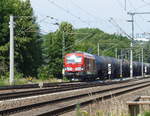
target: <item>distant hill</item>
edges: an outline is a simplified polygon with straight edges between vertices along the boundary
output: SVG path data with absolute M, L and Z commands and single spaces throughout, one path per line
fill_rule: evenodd
M 130 40 L 126 37 L 120 36 L 122 35 L 110 34 L 106 33 L 96 28 L 82 28 L 80 29 L 76 29 L 75 32 L 75 43 L 74 50 L 84 51 L 85 52 L 89 52 L 95 54 L 97 54 L 98 43 L 99 43 L 100 53 L 100 55 L 110 56 L 114 57 L 115 55 L 115 49 L 118 48 L 118 52 L 119 52 L 121 48 L 128 48 L 130 45 Z

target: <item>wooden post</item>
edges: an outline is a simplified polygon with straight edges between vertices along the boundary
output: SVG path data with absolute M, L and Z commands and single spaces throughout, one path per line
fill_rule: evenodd
M 134 105 L 132 104 L 131 106 L 129 103 L 129 112 L 130 116 L 137 116 L 139 113 L 139 105 L 138 104 Z

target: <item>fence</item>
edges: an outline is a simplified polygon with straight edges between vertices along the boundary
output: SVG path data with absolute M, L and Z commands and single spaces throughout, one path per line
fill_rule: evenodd
M 138 116 L 138 114 L 141 114 L 147 111 L 150 111 L 150 96 L 142 96 L 138 97 L 132 101 L 128 101 L 127 104 L 128 104 L 129 112 L 130 116 Z

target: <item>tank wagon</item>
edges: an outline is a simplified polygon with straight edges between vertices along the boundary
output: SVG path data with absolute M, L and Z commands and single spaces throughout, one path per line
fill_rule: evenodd
M 121 64 L 120 66 L 121 60 L 115 58 L 104 56 L 99 56 L 83 52 L 75 52 L 73 53 L 69 53 L 65 55 L 64 60 L 64 75 L 69 79 L 89 80 L 94 80 L 98 78 L 102 80 L 106 78 L 114 78 L 125 77 L 129 77 L 130 75 L 130 62 L 126 60 L 122 60 L 122 73 L 119 72 L 121 72 L 120 70 Z M 142 63 L 140 62 L 133 62 L 133 76 L 140 76 L 142 71 L 141 72 L 142 67 Z M 144 62 L 143 67 L 144 74 L 149 75 L 150 73 L 150 65 L 149 63 L 145 63 Z

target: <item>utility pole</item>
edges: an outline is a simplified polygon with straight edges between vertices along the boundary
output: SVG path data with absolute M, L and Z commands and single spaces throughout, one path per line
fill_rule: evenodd
M 62 59 L 64 59 L 65 51 L 65 32 L 63 30 L 62 37 Z
M 133 49 L 132 51 L 133 46 L 134 34 L 134 14 L 130 15 L 132 16 L 132 38 L 130 48 L 131 46 L 130 57 L 130 77 L 133 78 Z
M 132 51 L 133 46 L 134 34 L 134 15 L 136 14 L 132 13 L 127 13 L 132 16 L 132 19 L 129 21 L 132 22 L 132 39 L 130 45 L 130 78 L 133 78 L 133 49 Z
M 142 49 L 142 60 L 141 58 L 142 62 L 141 70 L 142 72 L 142 78 L 144 76 L 143 69 L 143 58 L 144 60 L 143 55 L 143 46 Z
M 65 50 L 65 32 L 63 30 L 62 37 L 62 60 L 64 60 Z M 64 63 L 63 66 L 62 73 L 63 79 L 64 77 Z
M 10 70 L 9 79 L 10 85 L 13 85 L 14 83 L 14 19 L 13 15 L 10 15 L 10 20 L 9 24 L 10 32 L 10 63 L 9 72 Z
M 132 22 L 132 40 L 131 40 L 131 45 L 130 46 L 131 47 L 131 50 L 130 50 L 130 77 L 133 78 L 133 51 L 132 51 L 132 47 L 133 47 L 133 40 L 134 40 L 134 15 L 136 15 L 136 14 L 150 14 L 150 12 L 128 12 L 129 15 L 131 15 L 132 18 L 132 20 L 129 20 L 129 22 Z M 143 71 L 142 71 L 142 75 L 143 75 Z M 142 70 L 144 70 L 142 69 Z
M 115 58 L 118 59 L 118 55 L 117 52 L 118 54 L 118 49 L 116 47 L 115 52 Z
M 126 0 L 124 0 L 125 4 L 124 10 L 126 11 Z
M 120 59 L 121 57 L 120 62 L 120 76 L 122 79 L 122 65 L 123 57 L 122 50 L 121 48 L 121 52 Z
M 141 57 L 139 53 L 139 62 L 141 62 Z
M 100 50 L 99 46 L 99 42 L 98 41 L 97 48 L 97 53 L 99 57 L 100 53 L 99 55 L 99 48 Z

